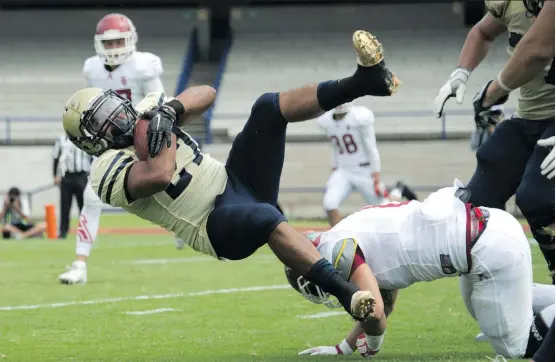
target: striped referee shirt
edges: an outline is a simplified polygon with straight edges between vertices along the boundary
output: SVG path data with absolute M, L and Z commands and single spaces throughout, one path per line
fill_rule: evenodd
M 75 146 L 68 138 L 67 135 L 63 134 L 56 139 L 52 152 L 52 157 L 54 161 L 53 170 L 54 177 L 59 176 L 63 177 L 67 173 L 77 173 L 84 172 L 89 173 L 91 168 L 91 164 L 93 160 L 93 156 L 89 155 Z

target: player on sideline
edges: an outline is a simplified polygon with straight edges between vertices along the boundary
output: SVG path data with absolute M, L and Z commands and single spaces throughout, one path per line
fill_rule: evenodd
M 179 128 L 209 107 L 215 101 L 215 90 L 207 86 L 189 88 L 175 99 L 165 103 L 163 94 L 151 93 L 136 108 L 149 111 L 140 116 L 129 102 L 112 91 L 90 88 L 79 90 L 67 102 L 63 116 L 63 126 L 70 140 L 86 152 L 98 156 L 91 173 L 92 186 L 103 202 L 117 206 L 174 232 L 195 250 L 215 257 L 236 260 L 247 258 L 267 243 L 280 260 L 338 298 L 343 307 L 356 319 L 363 320 L 372 312 L 374 295 L 349 283 L 314 249 L 311 243 L 289 225 L 276 207 L 280 178 L 284 160 L 286 130 L 288 123 L 312 119 L 339 105 L 367 95 L 389 96 L 397 90 L 399 82 L 385 66 L 381 43 L 367 31 L 356 31 L 352 37 L 357 54 L 357 69 L 351 77 L 301 87 L 278 93 L 265 93 L 256 100 L 244 128 L 235 139 L 225 165 L 201 153 L 196 143 Z M 133 133 L 137 118 L 150 120 L 147 131 L 148 157 L 140 161 L 135 150 Z
M 493 87 L 497 85 L 504 74 L 503 85 L 514 79 L 522 79 L 521 83 L 508 83 L 514 88 L 520 87 L 517 112 L 510 118 L 500 123 L 492 134 L 476 153 L 477 165 L 475 172 L 468 185 L 473 204 L 502 209 L 511 196 L 515 194 L 517 204 L 526 219 L 548 265 L 549 271 L 554 275 L 554 192 L 554 181 L 544 177 L 539 171 L 544 165 L 543 161 L 550 151 L 546 146 L 554 143 L 555 126 L 554 69 L 554 11 L 545 14 L 552 17 L 552 28 L 543 32 L 552 37 L 545 46 L 534 49 L 531 54 L 532 63 L 527 65 L 522 61 L 514 62 L 514 67 L 500 76 L 498 80 L 488 82 L 474 98 L 475 121 L 479 126 L 485 128 L 495 124 L 491 107 L 503 103 L 508 99 L 507 92 L 486 104 Z M 527 34 L 537 21 L 529 5 L 540 0 L 506 1 L 485 0 L 488 12 L 470 31 L 461 52 L 457 67 L 440 90 L 434 101 L 435 114 L 440 118 L 445 102 L 455 96 L 457 103 L 462 104 L 466 88 L 466 83 L 472 72 L 485 57 L 494 39 L 505 32 L 509 33 L 509 54 L 519 48 L 524 38 L 541 37 L 541 33 Z M 554 1 L 546 1 L 544 5 L 554 9 Z
M 136 51 L 136 45 L 138 38 L 135 27 L 129 18 L 121 14 L 108 14 L 98 22 L 94 39 L 94 43 L 97 55 L 89 58 L 84 62 L 83 73 L 86 80 L 87 86 L 113 90 L 135 104 L 151 92 L 165 92 L 160 77 L 163 72 L 163 68 L 160 58 L 152 53 Z M 59 275 L 60 282 L 66 284 L 87 283 L 87 260 L 90 255 L 92 246 L 97 237 L 101 212 L 104 205 L 93 190 L 89 181 L 84 192 L 84 206 L 80 214 L 78 229 L 76 235 L 76 257 L 69 270 Z M 177 237 L 176 244 L 178 248 L 184 243 Z
M 531 357 L 542 343 L 542 339 L 554 317 L 554 286 L 549 285 L 548 298 L 533 298 L 533 280 L 530 247 L 521 225 L 513 216 L 503 210 L 477 207 L 462 201 L 469 193 L 457 179 L 452 187 L 443 188 L 432 194 L 423 203 L 416 201 L 386 205 L 370 206 L 346 218 L 329 231 L 307 235 L 317 250 L 346 278 L 363 290 L 370 290 L 376 297 L 376 303 L 370 318 L 363 322 L 358 322 L 346 340 L 335 347 L 315 347 L 300 354 L 351 354 L 357 342 L 359 351 L 366 356 L 376 354 L 381 347 L 386 329 L 386 317 L 392 310 L 397 291 L 418 282 L 459 276 L 463 300 L 470 314 L 476 319 L 497 353 L 510 358 Z M 286 276 L 292 287 L 311 301 L 333 307 L 337 306 L 327 293 L 286 266 Z M 534 308 L 541 311 L 534 317 Z M 534 306 L 534 300 L 544 304 Z M 388 297 L 386 304 L 381 294 Z M 363 337 L 356 341 L 363 332 Z
M 380 155 L 377 146 L 374 125 L 374 114 L 366 107 L 345 103 L 325 113 L 317 119 L 317 124 L 325 133 L 333 149 L 332 170 L 327 183 L 323 201 L 323 206 L 326 211 L 330 226 L 334 226 L 341 221 L 339 206 L 355 188 L 362 195 L 367 204 L 378 204 L 383 202 L 387 193 L 380 176 L 381 166 Z M 414 194 L 407 186 L 399 182 L 396 188 L 404 196 L 414 198 Z

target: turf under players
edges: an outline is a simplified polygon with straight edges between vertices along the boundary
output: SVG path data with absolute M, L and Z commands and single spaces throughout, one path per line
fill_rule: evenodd
M 67 102 L 63 116 L 63 126 L 70 140 L 86 152 L 99 156 L 91 173 L 92 185 L 102 201 L 117 206 L 162 226 L 181 237 L 195 250 L 215 257 L 236 260 L 247 258 L 263 245 L 268 244 L 280 260 L 338 298 L 345 309 L 355 318 L 363 320 L 372 312 L 373 295 L 345 281 L 329 262 L 322 258 L 309 242 L 292 228 L 276 208 L 280 178 L 284 159 L 286 127 L 288 123 L 312 119 L 339 105 L 367 95 L 389 96 L 397 90 L 399 80 L 385 67 L 382 45 L 369 32 L 357 31 L 353 36 L 358 65 L 356 72 L 350 77 L 305 86 L 279 93 L 265 93 L 256 100 L 244 128 L 236 138 L 225 165 L 200 152 L 195 142 L 179 128 L 193 117 L 205 111 L 215 101 L 215 90 L 208 86 L 192 87 L 165 104 L 163 95 L 152 94 L 145 99 L 142 106 L 151 110 L 141 116 L 150 120 L 147 133 L 149 157 L 142 161 L 138 160 L 133 143 L 133 132 L 138 114 L 128 101 L 111 91 L 89 88 L 78 91 Z

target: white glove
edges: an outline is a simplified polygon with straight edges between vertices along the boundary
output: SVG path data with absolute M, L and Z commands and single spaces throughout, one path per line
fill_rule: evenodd
M 356 342 L 357 349 L 360 354 L 363 358 L 373 358 L 371 357 L 378 353 L 378 350 L 373 350 L 369 347 L 365 334 L 361 334 L 358 338 Z
M 309 355 L 313 356 L 320 355 L 348 355 L 353 353 L 353 350 L 344 339 L 341 343 L 335 346 L 322 346 L 310 348 L 306 350 L 299 352 L 298 355 Z
M 462 104 L 463 102 L 466 90 L 466 83 L 469 78 L 471 73 L 467 70 L 462 68 L 456 68 L 451 74 L 449 78 L 445 84 L 441 87 L 436 97 L 433 102 L 434 106 L 434 112 L 437 118 L 440 118 L 442 115 L 444 106 L 447 100 L 452 97 L 456 97 L 457 104 Z
M 548 138 L 539 140 L 537 144 L 542 147 L 552 147 L 552 149 L 546 157 L 541 164 L 541 174 L 545 176 L 549 179 L 553 179 L 555 176 L 555 151 L 554 147 L 555 143 L 555 136 L 553 136 Z

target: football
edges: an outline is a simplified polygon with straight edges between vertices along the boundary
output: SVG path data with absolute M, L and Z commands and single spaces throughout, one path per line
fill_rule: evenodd
M 149 121 L 145 119 L 139 119 L 136 123 L 134 133 L 134 146 L 139 160 L 144 161 L 147 159 L 148 155 L 147 130 L 149 123 Z

